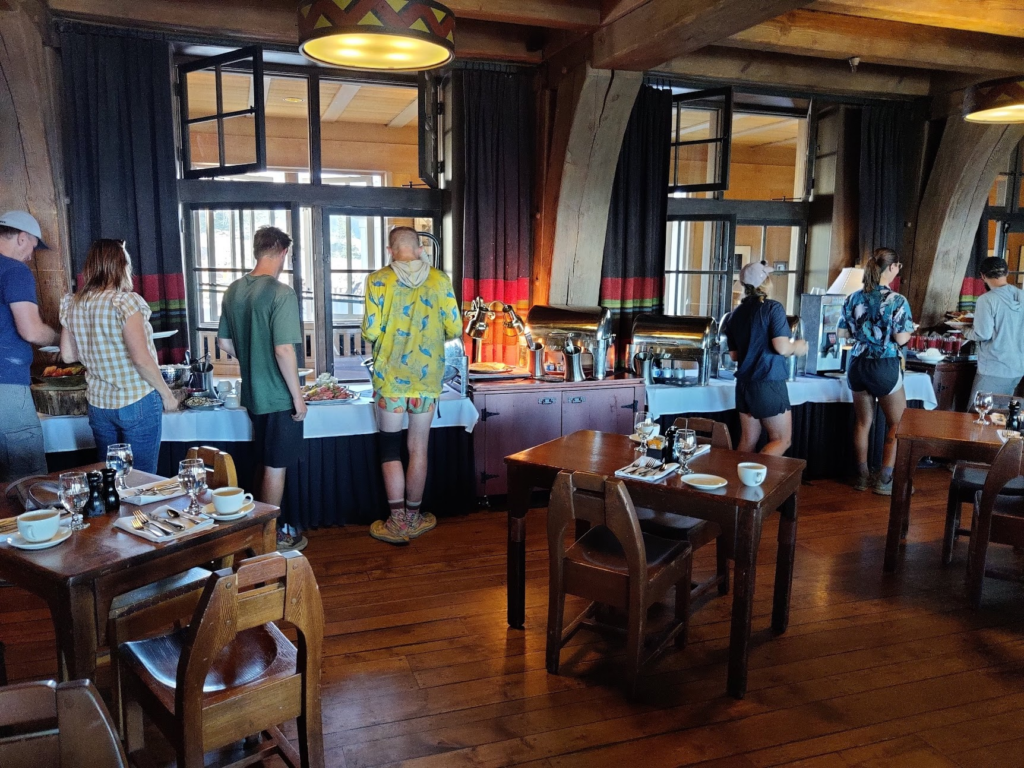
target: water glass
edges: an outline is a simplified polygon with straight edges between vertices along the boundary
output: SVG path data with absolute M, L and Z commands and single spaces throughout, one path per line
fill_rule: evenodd
M 186 513 L 193 515 L 201 514 L 202 509 L 196 498 L 206 490 L 206 469 L 205 462 L 201 459 L 184 459 L 179 464 L 179 482 L 191 499 Z
M 698 447 L 698 442 L 696 432 L 691 429 L 679 429 L 676 433 L 673 448 L 673 456 L 677 461 L 682 460 L 680 468 L 678 471 L 680 475 L 687 475 L 693 472 L 688 466 L 688 462 L 692 458 Z
M 648 446 L 648 441 L 654 434 L 657 426 L 651 417 L 649 413 L 643 410 L 639 410 L 636 415 L 635 425 L 636 435 L 640 438 L 640 442 L 636 452 L 642 456 L 646 455 Z
M 126 443 L 108 445 L 106 460 L 106 466 L 115 470 L 117 475 L 117 481 L 116 486 L 118 491 L 124 492 L 129 488 L 125 478 L 132 470 L 133 466 L 133 454 L 131 445 Z
M 69 472 L 60 474 L 58 486 L 58 495 L 61 503 L 65 510 L 71 514 L 71 530 L 78 531 L 87 528 L 89 524 L 84 522 L 82 513 L 89 499 L 90 494 L 87 476 L 82 472 Z
M 983 392 L 979 391 L 976 395 L 974 403 L 975 408 L 979 414 L 979 418 L 974 423 L 982 425 L 986 425 L 990 423 L 986 419 L 986 414 L 993 408 L 993 398 L 991 393 Z

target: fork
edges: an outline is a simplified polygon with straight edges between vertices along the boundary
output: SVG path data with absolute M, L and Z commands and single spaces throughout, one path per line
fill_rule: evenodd
M 140 509 L 136 508 L 132 513 L 135 521 L 137 521 L 140 525 L 155 529 L 160 532 L 160 535 L 171 535 L 171 532 L 158 525 L 145 516 Z M 137 525 L 136 528 L 142 530 Z
M 135 530 L 141 531 L 146 528 L 146 523 L 133 516 L 130 523 Z M 159 535 L 163 536 L 168 534 L 164 534 L 160 529 L 156 529 L 159 531 Z

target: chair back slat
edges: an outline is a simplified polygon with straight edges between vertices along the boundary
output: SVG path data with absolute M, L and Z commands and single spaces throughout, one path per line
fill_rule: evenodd
M 284 620 L 285 616 L 285 588 L 281 583 L 276 585 L 263 587 L 242 592 L 238 598 L 237 631 L 241 631 L 268 623 Z
M 199 446 L 188 449 L 186 458 L 191 459 L 202 459 L 208 468 L 212 469 L 212 476 L 207 478 L 207 485 L 212 489 L 227 487 L 234 487 L 238 485 L 237 473 L 233 459 L 228 453 L 211 446 Z
M 699 444 L 709 444 L 714 448 L 732 449 L 732 441 L 727 424 L 700 417 L 678 417 L 672 425 L 678 429 L 692 429 L 696 433 Z
M 1024 457 L 1024 440 L 1018 437 L 1008 440 L 998 452 L 987 475 L 986 481 L 983 488 L 981 505 L 983 510 L 987 507 L 990 511 L 995 501 L 995 497 L 1001 493 L 1006 484 L 1020 476 L 1022 472 L 1022 457 Z

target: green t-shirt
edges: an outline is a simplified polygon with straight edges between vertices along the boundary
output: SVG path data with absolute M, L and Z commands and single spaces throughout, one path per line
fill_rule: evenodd
M 241 404 L 254 415 L 293 410 L 292 398 L 275 358 L 275 346 L 302 343 L 302 331 L 296 294 L 292 289 L 269 275 L 254 276 L 246 275 L 230 285 L 223 299 L 218 338 L 232 339 L 243 382 Z

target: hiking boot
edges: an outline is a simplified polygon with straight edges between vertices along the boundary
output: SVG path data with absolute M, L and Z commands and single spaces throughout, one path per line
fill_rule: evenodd
M 385 521 L 377 520 L 371 524 L 369 532 L 371 537 L 380 541 L 396 545 L 407 545 L 410 539 L 409 532 L 409 528 L 404 522 L 400 522 L 393 514 Z
M 294 551 L 301 551 L 305 549 L 308 543 L 307 538 L 299 533 L 292 534 L 288 534 L 278 531 L 277 536 L 277 551 L 281 552 Z
M 892 496 L 893 479 L 891 475 L 887 481 L 883 476 L 879 476 L 872 490 L 875 494 L 885 496 Z
M 874 479 L 872 473 L 867 473 L 863 474 L 858 474 L 853 484 L 854 490 L 861 491 L 865 491 L 872 487 L 874 483 Z
M 408 538 L 412 540 L 428 532 L 436 527 L 437 522 L 435 514 L 429 513 L 416 513 L 408 523 Z

